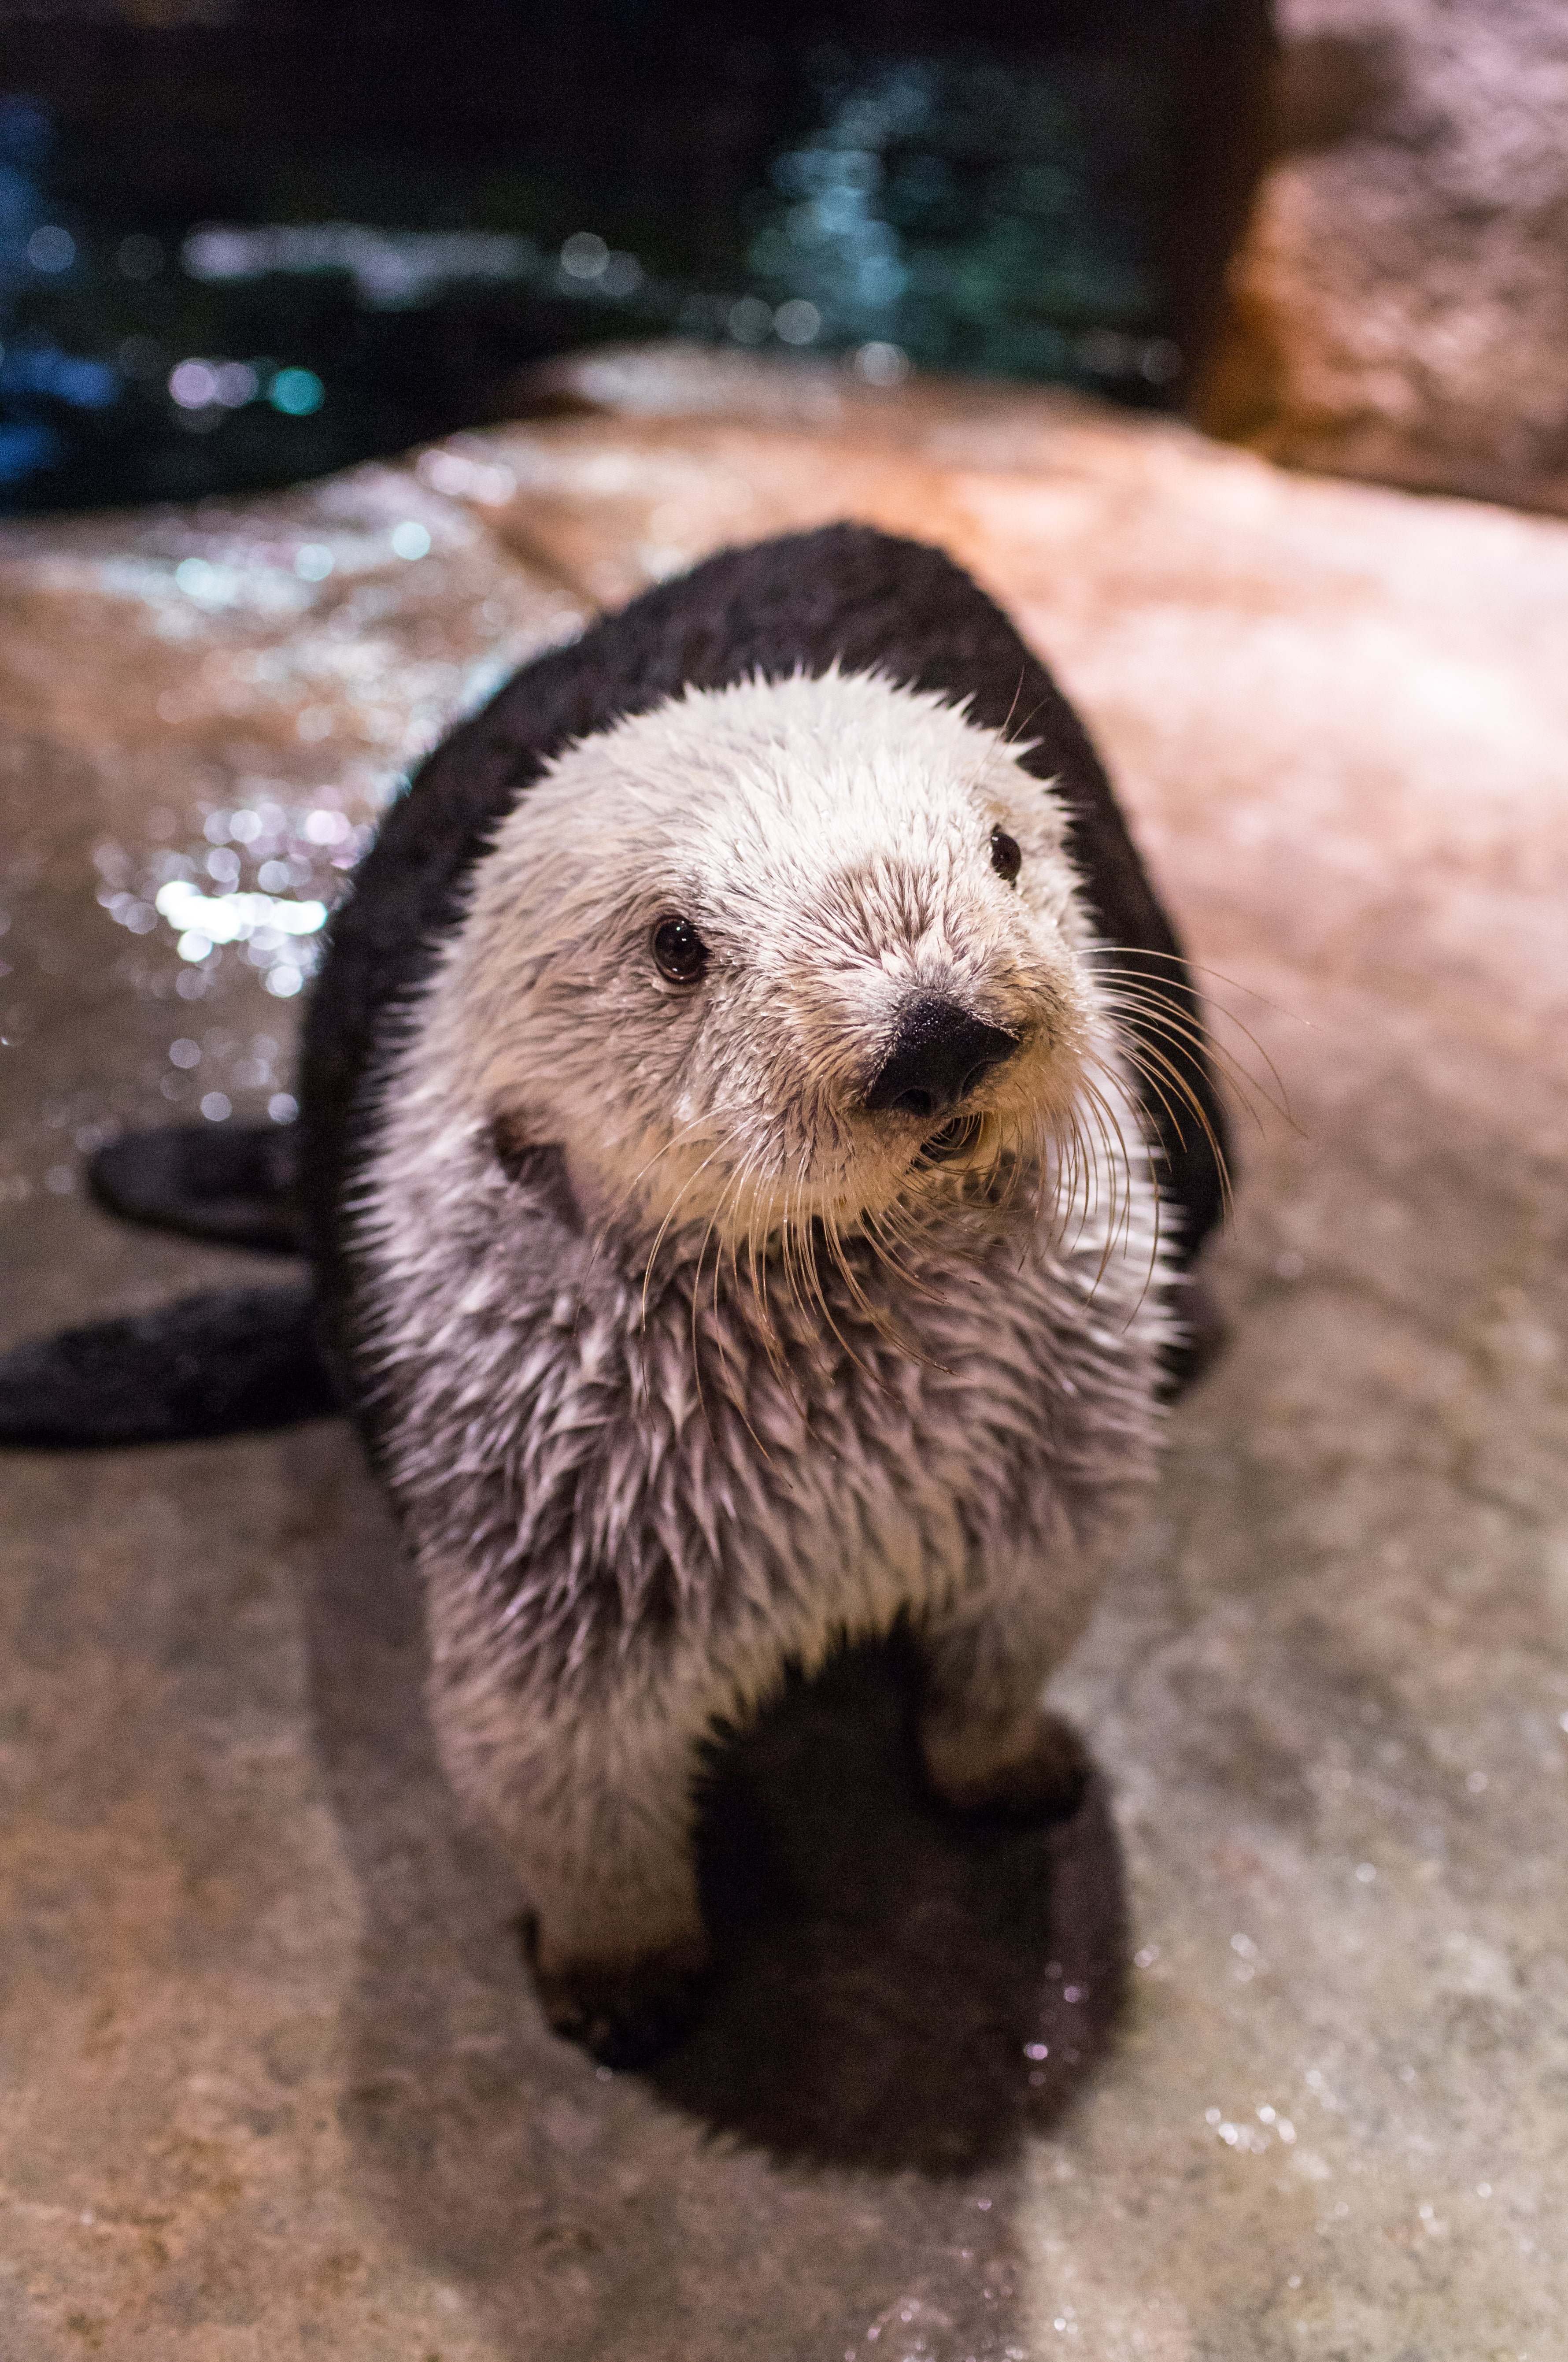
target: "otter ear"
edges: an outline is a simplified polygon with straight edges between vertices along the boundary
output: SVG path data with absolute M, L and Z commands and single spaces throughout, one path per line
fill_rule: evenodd
M 558 1143 L 535 1142 L 528 1137 L 524 1118 L 515 1112 L 502 1111 L 492 1117 L 490 1138 L 496 1159 L 506 1177 L 536 1201 L 540 1201 L 571 1231 L 580 1233 L 583 1226 L 580 1212 L 574 1198 L 563 1152 Z

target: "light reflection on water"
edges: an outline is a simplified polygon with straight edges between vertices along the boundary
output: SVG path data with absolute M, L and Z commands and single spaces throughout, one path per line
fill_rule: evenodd
M 127 1123 L 293 1118 L 293 1035 L 327 921 L 383 810 L 426 750 L 528 655 L 580 629 L 581 602 L 520 566 L 414 470 L 376 469 L 308 492 L 250 504 L 8 526 L 0 551 L 0 586 L 11 657 L 37 693 L 40 718 L 0 749 L 0 1018 L 6 1106 L 0 1138 L 0 1210 L 80 1188 L 82 1161 Z M 484 459 L 446 453 L 470 500 L 491 489 Z

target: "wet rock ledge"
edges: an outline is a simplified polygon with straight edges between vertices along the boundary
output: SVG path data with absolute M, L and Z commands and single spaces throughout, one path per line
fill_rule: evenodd
M 561 365 L 518 424 L 272 500 L 12 526 L 1 533 L 4 1339 L 255 1270 L 247 1259 L 116 1230 L 83 1200 L 81 1161 L 117 1123 L 290 1114 L 290 1044 L 317 928 L 380 805 L 450 716 L 526 654 L 720 543 L 849 514 L 944 542 L 1012 609 L 1098 731 L 1152 864 L 1203 968 L 1249 1125 L 1235 1224 L 1212 1258 L 1232 1343 L 1173 1420 L 1166 1478 L 1061 1693 L 1105 1775 L 1092 1815 L 1056 1850 L 953 1855 L 897 1785 L 896 1706 L 874 1668 L 788 1702 L 715 1792 L 710 1861 L 738 1932 L 726 2014 L 661 2081 L 604 2077 L 540 2030 L 514 1954 L 505 1868 L 455 1824 L 421 1715 L 419 1614 L 379 1505 L 338 1426 L 161 1451 L 7 1462 L 0 1710 L 6 1981 L 0 2005 L 0 2348 L 36 2358 L 353 2362 L 797 2362 L 1093 2356 L 1099 2362 L 1540 2362 L 1557 2348 L 1568 2280 L 1557 2215 L 1568 2147 L 1568 1491 L 1564 1154 L 1568 1148 L 1566 524 L 1277 471 L 1178 425 L 1007 388 L 857 388 L 831 370 L 658 348 Z M 1060 2086 L 1054 2073 L 1121 1974 L 1131 1990 L 1105 2051 Z

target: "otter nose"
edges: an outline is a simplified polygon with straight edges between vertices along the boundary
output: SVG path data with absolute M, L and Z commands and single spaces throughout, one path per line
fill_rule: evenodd
M 869 1111 L 889 1110 L 927 1119 L 940 1116 L 958 1105 L 1018 1047 L 1017 1037 L 975 1017 L 955 1003 L 928 993 L 912 1000 L 902 1012 L 891 1049 L 867 1092 L 864 1103 Z

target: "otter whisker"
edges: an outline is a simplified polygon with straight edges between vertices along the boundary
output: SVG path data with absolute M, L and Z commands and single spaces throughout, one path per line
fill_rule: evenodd
M 863 1220 L 873 1245 L 884 1265 L 911 1293 L 928 1302 L 938 1301 L 937 1293 L 920 1273 L 900 1259 L 900 1249 L 914 1249 L 924 1234 L 925 1225 L 919 1220 L 906 1187 L 912 1175 L 906 1175 L 904 1183 L 875 1215 L 868 1209 Z
M 1153 1207 L 1149 1254 L 1140 1288 L 1128 1311 L 1121 1334 L 1128 1334 L 1154 1284 L 1159 1269 L 1164 1234 L 1162 1225 L 1162 1208 L 1160 1192 L 1155 1188 L 1150 1192 Z M 1123 1148 L 1123 1160 L 1129 1181 L 1129 1218 L 1122 1225 L 1124 1250 L 1131 1247 L 1131 1168 L 1126 1163 L 1128 1152 Z M 1096 1288 L 1090 1294 L 1097 1292 L 1100 1275 L 1097 1274 Z
M 853 1365 L 869 1379 L 873 1376 L 841 1330 L 829 1303 L 817 1258 L 815 1230 L 809 1219 L 800 1226 L 801 1271 L 806 1284 L 807 1297 L 814 1295 L 821 1319 Z M 810 1150 L 802 1150 L 800 1191 L 803 1195 L 809 1177 Z M 809 1300 L 801 1300 L 801 1312 L 809 1324 L 812 1320 Z
M 683 1126 L 658 1148 L 631 1177 L 616 1204 L 615 1212 L 624 1210 L 632 1193 L 658 1162 L 694 1132 L 710 1128 L 715 1120 L 725 1112 L 722 1106 L 704 1112 Z M 735 1136 L 733 1132 L 729 1137 L 732 1141 Z
M 868 1233 L 885 1268 L 914 1296 L 927 1302 L 938 1301 L 937 1291 L 902 1256 L 902 1250 L 915 1250 L 923 1231 L 909 1199 L 901 1191 L 877 1213 L 875 1231 Z
M 765 1142 L 758 1141 L 748 1146 L 731 1192 L 737 1212 L 744 1205 L 745 1213 L 744 1235 L 737 1227 L 730 1241 L 732 1277 L 740 1286 L 739 1258 L 743 1237 L 747 1257 L 749 1292 L 755 1316 L 752 1323 L 777 1378 L 793 1394 L 799 1395 L 795 1377 L 789 1365 L 784 1341 L 774 1316 L 767 1290 L 768 1258 L 764 1251 L 767 1224 L 759 1183 Z M 715 1291 L 720 1266 L 715 1263 Z
M 1274 1113 L 1290 1120 L 1277 1074 L 1271 1068 L 1271 1074 L 1281 1093 L 1279 1099 L 1271 1095 L 1223 1044 L 1211 1041 L 1190 1021 L 1165 1003 L 1165 997 L 1122 986 L 1101 996 L 1103 1006 L 1115 1013 L 1140 1040 L 1149 1033 L 1161 1034 L 1185 1053 L 1195 1077 L 1204 1080 L 1211 1065 L 1235 1086 L 1250 1116 L 1258 1120 L 1253 1100 L 1255 1093 Z M 1259 1048 L 1259 1054 L 1268 1063 L 1265 1053 Z
M 1089 1297 L 1098 1293 L 1119 1238 L 1124 1242 L 1129 1232 L 1132 1203 L 1132 1184 L 1124 1134 L 1113 1110 L 1085 1068 L 1080 1086 L 1107 1153 L 1108 1217 L 1102 1251 Z
M 1076 1101 L 1070 1111 L 1066 1146 L 1056 1164 L 1055 1187 L 1055 1224 L 1063 1237 L 1076 1207 L 1078 1210 L 1080 1229 L 1087 1209 L 1093 1169 L 1092 1151 Z M 1067 1184 L 1065 1201 L 1061 1194 L 1064 1175 Z
M 768 1270 L 766 1245 L 769 1227 L 758 1192 L 753 1190 L 751 1176 L 759 1169 L 764 1142 L 758 1142 L 746 1161 L 748 1196 L 747 1237 L 748 1260 L 754 1292 L 759 1305 L 767 1337 L 778 1340 L 778 1369 L 782 1374 L 784 1347 L 775 1322 L 768 1294 Z M 778 1126 L 782 1142 L 783 1119 L 780 1114 Z M 759 1241 L 763 1251 L 759 1257 Z
M 1120 1218 L 1121 1181 L 1124 1162 L 1124 1148 L 1115 1114 L 1104 1096 L 1091 1079 L 1088 1061 L 1080 1076 L 1080 1090 L 1092 1137 L 1097 1138 L 1107 1160 L 1102 1170 L 1099 1157 L 1095 1158 L 1095 1199 L 1092 1210 L 1099 1214 L 1104 1198 L 1104 1216 L 1110 1238 L 1114 1238 Z M 1100 1065 L 1097 1057 L 1091 1063 Z
M 901 1332 L 886 1308 L 867 1297 L 850 1262 L 835 1215 L 831 1209 L 824 1229 L 831 1253 L 853 1301 L 875 1333 L 889 1345 L 921 1362 L 925 1358 L 909 1337 Z M 871 1374 L 874 1383 L 885 1389 L 887 1382 L 879 1370 Z
M 709 1155 L 685 1183 L 667 1211 L 656 1235 L 644 1269 L 640 1312 L 642 1324 L 646 1327 L 648 1297 L 654 1267 L 664 1239 L 668 1232 L 683 1198 L 729 1143 L 727 1139 L 717 1143 Z
M 1064 1229 L 1064 1186 L 1076 1189 L 1077 1120 L 1070 1105 L 1056 1124 L 1036 1120 L 1033 1144 L 1032 1218 L 1035 1228 L 1044 1230 L 1054 1244 L 1059 1243 Z
M 754 1334 L 759 1339 L 775 1375 L 783 1380 L 785 1368 L 782 1347 L 766 1296 L 766 1267 L 759 1268 L 757 1242 L 760 1210 L 756 1186 L 761 1147 L 756 1144 L 748 1148 L 737 1171 L 732 1191 L 737 1220 L 729 1240 L 732 1283 L 738 1297 L 746 1297 L 751 1308 L 749 1321 Z M 743 1242 L 747 1255 L 747 1278 L 743 1284 L 739 1260 Z M 715 1265 L 715 1302 L 718 1269 Z M 739 1219 L 744 1209 L 744 1228 Z
M 708 1223 L 698 1247 L 691 1282 L 690 1313 L 690 1359 L 699 1406 L 710 1441 L 716 1450 L 717 1446 L 708 1408 L 702 1376 L 699 1318 L 702 1263 L 712 1231 L 717 1209 L 710 1215 Z
M 1231 1188 L 1227 1158 L 1206 1109 L 1178 1073 L 1156 1048 L 1145 1043 L 1135 1049 L 1124 1043 L 1121 1053 L 1130 1065 L 1146 1079 L 1167 1113 L 1180 1145 L 1187 1145 L 1178 1113 L 1172 1108 L 1164 1086 L 1167 1083 L 1195 1117 L 1214 1158 L 1224 1214 L 1228 1220 L 1231 1210 Z
M 1071 1251 L 1075 1253 L 1089 1218 L 1094 1199 L 1099 1190 L 1099 1165 L 1095 1144 L 1078 1108 L 1075 1105 L 1072 1120 L 1073 1157 L 1072 1191 L 1067 1202 L 1067 1220 L 1071 1219 L 1075 1204 L 1077 1209 L 1077 1221 Z
M 848 1254 L 836 1206 L 829 1202 L 824 1219 L 824 1232 L 853 1305 L 889 1343 L 907 1349 L 907 1341 L 881 1306 L 866 1293 Z M 883 1231 L 883 1216 L 887 1210 L 866 1206 L 857 1218 L 857 1233 L 867 1242 L 876 1261 L 921 1295 L 929 1295 L 918 1276 L 897 1262 Z
M 1143 1057 L 1158 1060 L 1172 1087 L 1200 1125 L 1208 1125 L 1210 1146 L 1215 1145 L 1212 1119 L 1199 1083 L 1208 1078 L 1194 1073 L 1190 1045 L 1169 1024 L 1146 1019 L 1138 1024 L 1122 1020 L 1113 1002 L 1110 1012 L 1120 1019 L 1129 1055 L 1134 1044 Z M 1231 1061 L 1224 1057 L 1215 1063 L 1229 1084 L 1234 1101 L 1260 1133 L 1266 1129 L 1257 1100 L 1296 1130 L 1293 1119 Z
M 766 1465 L 773 1462 L 752 1422 L 746 1404 L 744 1382 L 733 1374 L 729 1357 L 729 1343 L 721 1315 L 718 1293 L 723 1257 L 723 1232 L 715 1253 L 713 1275 L 713 1330 L 729 1382 L 730 1400 Z M 722 1197 L 698 1256 L 692 1288 L 692 1344 L 700 1401 L 702 1397 L 697 1325 L 697 1308 L 700 1292 L 702 1257 L 714 1223 L 718 1220 L 725 1201 Z M 738 1205 L 738 1189 L 746 1177 L 749 1164 L 744 1159 L 734 1187 Z
M 1116 1023 L 1123 1052 L 1130 1061 L 1140 1058 L 1150 1061 L 1197 1120 L 1214 1155 L 1223 1168 L 1224 1158 L 1209 1113 L 1199 1094 L 1198 1085 L 1204 1078 L 1206 1043 L 1168 1004 L 1164 994 L 1118 992 L 1100 995 L 1102 1005 Z M 1258 1120 L 1252 1100 L 1253 1079 L 1224 1054 L 1219 1063 L 1236 1086 L 1249 1114 Z M 1186 1139 L 1174 1109 L 1162 1094 L 1162 1101 L 1184 1145 Z M 1175 1046 L 1168 1054 L 1151 1034 L 1162 1035 Z M 1151 1065 L 1139 1068 L 1153 1084 Z M 1186 1060 L 1187 1070 L 1176 1063 L 1178 1055 Z
M 807 1239 L 796 1209 L 798 1198 L 805 1187 L 805 1165 L 809 1158 L 809 1149 L 801 1148 L 800 1163 L 801 1170 L 785 1181 L 780 1248 L 786 1284 L 801 1324 L 809 1332 L 813 1326 L 810 1306 L 811 1280 L 807 1264 Z
M 1126 1333 L 1149 1292 L 1159 1266 L 1160 1250 L 1163 1242 L 1161 1193 L 1156 1187 L 1152 1190 L 1153 1218 L 1150 1256 L 1143 1285 L 1128 1316 L 1122 1333 Z M 1154 1151 L 1146 1141 L 1143 1147 L 1143 1162 L 1146 1170 L 1151 1168 Z M 1125 1146 L 1125 1135 L 1118 1130 L 1123 1142 L 1123 1160 L 1131 1187 L 1130 1153 Z M 1108 1068 L 1097 1055 L 1093 1061 L 1100 1071 L 1116 1080 L 1113 1069 Z
M 1271 1055 L 1249 1027 L 1231 1010 L 1217 1003 L 1218 1013 L 1241 1032 L 1268 1071 L 1275 1093 L 1266 1092 L 1221 1041 L 1213 1039 L 1203 1030 L 1196 992 L 1191 997 L 1192 1006 L 1184 1006 L 1161 982 L 1134 968 L 1121 968 L 1096 960 L 1093 964 L 1095 975 L 1129 990 L 1129 1009 L 1147 1016 L 1148 1021 L 1183 1028 L 1198 1066 L 1212 1062 L 1239 1087 L 1257 1090 L 1274 1113 L 1291 1123 L 1286 1088 Z M 1257 999 L 1278 1014 L 1289 1017 L 1292 1013 L 1213 970 L 1196 970 Z
M 1257 988 L 1183 955 L 1167 953 L 1140 946 L 1108 944 L 1095 948 L 1097 966 L 1101 954 L 1109 956 L 1126 955 L 1141 962 L 1160 962 L 1181 968 L 1185 975 L 1207 977 L 1257 1001 L 1277 1014 L 1311 1030 L 1315 1021 L 1283 1005 L 1275 1002 Z M 1142 974 L 1141 967 L 1121 972 L 1134 977 Z M 1235 1021 L 1231 1012 L 1223 1012 Z
M 1131 1040 L 1124 1037 L 1120 1044 L 1120 1054 L 1126 1066 L 1146 1079 L 1170 1121 L 1179 1144 L 1185 1147 L 1187 1142 L 1178 1110 L 1184 1108 L 1202 1124 L 1206 1114 L 1188 1080 L 1156 1048 L 1135 1037 Z M 1168 1093 L 1175 1092 L 1175 1105 Z
M 618 1221 L 628 1209 L 638 1185 L 661 1159 L 694 1132 L 705 1129 L 712 1122 L 712 1113 L 707 1113 L 688 1123 L 659 1147 L 625 1186 L 596 1228 L 584 1276 L 584 1286 L 593 1271 L 599 1257 Z
M 778 1258 L 790 1304 L 807 1332 L 813 1327 L 810 1303 L 812 1275 L 807 1255 L 807 1232 L 797 1208 L 808 1184 L 811 1154 L 810 1142 L 801 1143 L 793 1175 L 787 1157 L 788 1141 L 786 1120 L 781 1113 L 778 1120 L 779 1152 L 775 1164 L 775 1187 L 783 1190 L 777 1220 Z
M 1053 1124 L 1035 1119 L 1030 1154 L 1032 1221 L 1035 1230 L 1046 1230 L 1054 1239 L 1056 1234 L 1064 1174 L 1071 1151 L 1071 1111 L 1069 1107 Z

